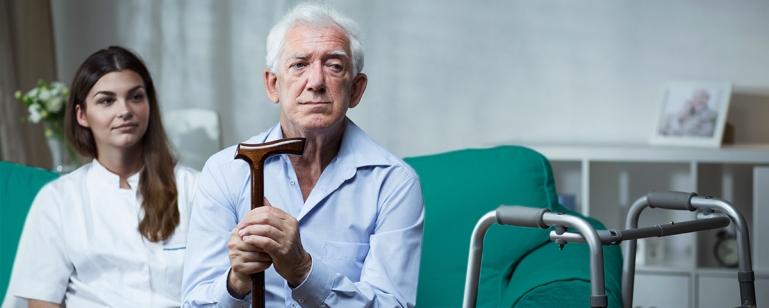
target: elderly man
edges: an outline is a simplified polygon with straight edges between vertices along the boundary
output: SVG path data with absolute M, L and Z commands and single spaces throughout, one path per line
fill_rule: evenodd
M 411 307 L 415 305 L 424 213 L 420 182 L 415 172 L 400 159 L 373 141 L 345 115 L 347 110 L 358 105 L 367 85 L 367 76 L 360 72 L 363 66 L 363 53 L 355 22 L 326 6 L 315 4 L 300 4 L 285 15 L 271 31 L 267 39 L 267 68 L 264 75 L 267 96 L 280 106 L 280 121 L 269 130 L 249 139 L 245 143 L 261 143 L 283 138 L 300 137 L 308 139 L 303 156 L 278 155 L 267 158 L 264 168 L 266 206 L 250 210 L 250 169 L 246 162 L 234 159 L 237 147 L 228 148 L 210 157 L 202 172 L 190 224 L 183 284 L 183 306 L 241 307 L 250 302 L 250 274 L 265 271 L 267 307 Z
M 681 110 L 676 114 L 670 114 L 665 117 L 660 126 L 659 132 L 664 135 L 679 136 L 708 137 L 713 136 L 718 116 L 717 112 L 709 107 L 710 95 L 705 89 L 699 89 L 694 91 L 691 99 L 685 102 Z
M 687 103 L 688 107 L 679 117 L 680 129 L 680 135 L 691 136 L 709 137 L 713 135 L 716 120 L 718 115 L 717 112 L 710 108 L 708 104 L 710 99 L 708 92 L 703 89 L 700 89 L 695 91 L 691 100 Z

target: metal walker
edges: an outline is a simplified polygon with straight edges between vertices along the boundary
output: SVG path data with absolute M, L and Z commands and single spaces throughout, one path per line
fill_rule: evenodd
M 561 213 L 553 213 L 548 209 L 544 209 L 521 206 L 502 206 L 484 215 L 475 226 L 471 238 L 463 303 L 463 307 L 468 308 L 475 307 L 477 295 L 484 236 L 491 225 L 495 224 L 544 228 L 554 226 L 556 230 L 550 231 L 550 239 L 561 247 L 569 242 L 586 242 L 590 250 L 591 295 L 590 302 L 591 307 L 607 307 L 608 301 L 605 291 L 602 245 L 617 245 L 626 240 L 622 280 L 623 307 L 628 308 L 632 307 L 635 272 L 636 239 L 643 238 L 667 236 L 727 227 L 731 222 L 736 226 L 739 258 L 738 278 L 740 289 L 741 302 L 739 307 L 756 307 L 754 279 L 750 254 L 750 245 L 747 224 L 741 213 L 728 201 L 710 197 L 700 197 L 695 193 L 668 191 L 652 191 L 640 198 L 630 207 L 626 221 L 626 230 L 596 230 L 582 218 Z M 638 228 L 638 220 L 642 211 L 648 207 L 675 210 L 699 211 L 695 220 L 665 224 L 642 228 Z M 568 232 L 566 227 L 573 227 L 578 232 Z

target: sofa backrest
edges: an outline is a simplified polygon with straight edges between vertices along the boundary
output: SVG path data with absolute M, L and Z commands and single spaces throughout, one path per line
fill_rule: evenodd
M 0 299 L 4 298 L 10 278 L 12 267 L 27 214 L 38 191 L 47 183 L 59 177 L 57 173 L 44 169 L 17 164 L 0 160 L 0 232 L 2 240 L 0 247 Z

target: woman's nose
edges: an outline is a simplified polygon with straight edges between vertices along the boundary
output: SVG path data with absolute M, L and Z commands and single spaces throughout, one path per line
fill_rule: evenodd
M 118 99 L 117 105 L 116 107 L 118 108 L 117 113 L 118 117 L 128 119 L 132 117 L 133 113 L 133 111 L 130 104 L 127 100 L 128 99 Z

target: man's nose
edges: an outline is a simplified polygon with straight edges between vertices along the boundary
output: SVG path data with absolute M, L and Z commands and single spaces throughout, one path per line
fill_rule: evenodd
M 321 65 L 319 62 L 318 64 L 314 64 L 309 66 L 307 73 L 307 79 L 306 90 L 313 91 L 317 92 L 325 90 L 326 85 L 325 84 L 325 77 L 322 63 Z

